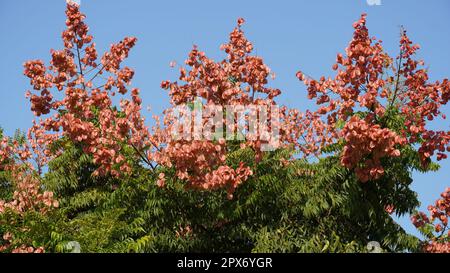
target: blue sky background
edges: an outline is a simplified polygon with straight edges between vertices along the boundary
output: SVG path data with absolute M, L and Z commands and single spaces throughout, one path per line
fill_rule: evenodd
M 306 89 L 295 77 L 296 71 L 301 70 L 314 77 L 331 75 L 331 68 L 338 52 L 343 52 L 352 36 L 352 24 L 364 12 L 368 13 L 368 25 L 371 35 L 383 40 L 384 47 L 390 53 L 396 55 L 398 51 L 399 30 L 401 25 L 405 26 L 411 39 L 422 47 L 419 53 L 429 67 L 432 81 L 450 76 L 450 0 L 421 1 L 413 0 L 381 0 L 381 5 L 370 5 L 364 0 L 259 1 L 230 0 L 226 1 L 196 0 L 185 1 L 111 0 L 82 0 L 81 5 L 100 54 L 125 36 L 137 36 L 138 42 L 126 64 L 136 70 L 133 86 L 140 87 L 144 105 L 152 106 L 152 113 L 148 112 L 147 119 L 153 114 L 159 114 L 169 103 L 167 93 L 159 88 L 162 80 L 176 80 L 179 71 L 168 66 L 173 59 L 180 65 L 185 60 L 194 43 L 209 56 L 217 60 L 225 56 L 219 49 L 220 44 L 225 43 L 239 16 L 247 20 L 243 28 L 249 40 L 253 42 L 258 55 L 262 56 L 277 76 L 270 84 L 284 91 L 278 103 L 304 110 L 314 105 L 306 99 Z M 61 33 L 65 26 L 65 0 L 28 1 L 24 0 L 0 0 L 0 50 L 1 54 L 0 71 L 0 124 L 10 136 L 18 128 L 25 130 L 31 125 L 32 116 L 24 92 L 30 88 L 28 80 L 23 75 L 22 63 L 29 59 L 42 59 L 48 63 L 50 48 L 62 49 Z M 450 185 L 450 160 L 442 162 L 440 172 L 424 174 L 415 174 L 413 187 L 419 194 L 423 210 L 437 199 L 442 191 Z M 398 220 L 407 231 L 418 235 L 407 216 Z M 438 121 L 433 125 L 448 130 L 449 121 Z M 446 106 L 443 111 L 450 117 L 450 107 Z

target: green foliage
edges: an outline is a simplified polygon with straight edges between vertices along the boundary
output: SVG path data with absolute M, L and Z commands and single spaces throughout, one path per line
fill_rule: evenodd
M 378 241 L 384 251 L 416 251 L 420 243 L 418 239 L 406 233 L 385 210 L 387 205 L 394 206 L 397 215 L 410 214 L 418 205 L 417 194 L 410 189 L 412 170 L 426 171 L 435 170 L 439 167 L 432 163 L 423 168 L 414 147 L 402 147 L 401 157 L 384 159 L 385 174 L 381 179 L 362 184 L 352 171 L 342 167 L 338 155 L 343 143 L 328 146 L 325 150 L 329 155 L 314 162 L 298 159 L 285 163 L 295 153 L 287 149 L 266 153 L 260 162 L 254 162 L 254 152 L 250 149 L 239 149 L 239 141 L 229 141 L 227 162 L 228 166 L 237 167 L 242 161 L 252 168 L 254 175 L 237 188 L 232 200 L 227 199 L 226 189 L 211 191 L 190 190 L 183 181 L 174 179 L 175 170 L 158 167 L 154 170 L 145 168 L 135 159 L 132 175 L 119 180 L 112 177 L 98 177 L 91 175 L 97 167 L 89 156 L 84 153 L 82 147 L 66 139 L 54 143 L 54 150 L 62 149 L 63 153 L 49 163 L 49 167 L 42 179 L 43 188 L 54 192 L 60 203 L 60 208 L 48 214 L 29 213 L 20 217 L 12 213 L 2 214 L 1 222 L 10 224 L 0 227 L 0 234 L 7 230 L 28 241 L 32 238 L 33 245 L 45 247 L 48 252 L 71 252 L 68 242 L 75 241 L 81 244 L 81 252 L 366 252 L 369 241 Z M 0 172 L 0 196 L 5 200 L 11 196 L 7 172 Z M 156 183 L 159 172 L 165 172 L 167 180 L 164 188 L 159 188 Z M 25 221 L 30 230 L 26 234 L 18 228 L 17 221 Z M 133 150 L 125 144 L 123 148 L 132 158 Z
M 373 183 L 361 184 L 352 173 L 341 166 L 337 157 L 324 158 L 315 163 L 309 163 L 304 160 L 296 160 L 287 165 L 281 163 L 293 153 L 287 150 L 281 150 L 266 154 L 258 164 L 252 164 L 253 152 L 249 149 L 235 149 L 227 159 L 230 166 L 237 166 L 241 161 L 246 162 L 254 169 L 255 174 L 237 189 L 232 200 L 227 200 L 225 189 L 211 192 L 186 189 L 184 182 L 170 178 L 164 188 L 157 187 L 155 182 L 158 171 L 164 171 L 169 178 L 174 170 L 166 169 L 153 172 L 137 165 L 132 176 L 121 181 L 110 178 L 96 178 L 91 175 L 95 168 L 88 157 L 82 153 L 79 147 L 68 145 L 63 155 L 51 162 L 49 172 L 45 175 L 44 184 L 60 198 L 64 221 L 56 229 L 61 236 L 60 241 L 65 242 L 74 240 L 80 243 L 83 252 L 352 252 L 366 251 L 367 242 L 378 240 L 387 251 L 413 251 L 418 243 L 417 239 L 405 233 L 384 210 L 387 204 L 395 205 L 399 214 L 411 212 L 417 204 L 416 194 L 407 187 L 411 183 L 410 170 L 399 168 L 404 160 L 416 160 L 413 152 L 409 158 L 396 159 L 390 162 L 392 169 L 386 169 L 386 177 Z M 60 244 L 55 246 L 54 251 L 66 251 Z

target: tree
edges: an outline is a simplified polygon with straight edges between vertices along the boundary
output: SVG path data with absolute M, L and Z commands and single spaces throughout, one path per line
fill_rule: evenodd
M 333 69 L 338 71 L 335 78 L 315 80 L 301 72 L 296 74 L 308 87 L 309 98 L 317 100 L 319 110 L 302 112 L 275 103 L 281 89 L 267 87 L 269 79 L 275 77 L 261 57 L 252 55 L 253 46 L 242 30 L 244 19 L 240 18 L 227 43 L 220 47 L 227 55 L 219 63 L 212 60 L 196 46 L 190 51 L 184 67 L 180 67 L 179 81 L 162 81 L 161 87 L 169 91 L 171 106 L 152 128 L 147 127 L 141 112 L 142 101 L 136 88 L 128 90 L 135 71 L 123 65 L 137 39 L 129 36 L 113 46 L 100 58 L 78 5 L 69 2 L 66 11 L 66 29 L 63 33 L 64 50 L 51 50 L 51 63 L 47 67 L 42 60 L 26 61 L 24 73 L 30 80 L 33 91 L 26 92 L 36 119 L 26 136 L 2 137 L 0 149 L 0 198 L 0 232 L 3 236 L 0 251 L 49 252 L 70 252 L 70 241 L 78 241 L 85 252 L 364 252 L 369 241 L 379 241 L 384 251 L 422 251 L 421 241 L 404 231 L 390 216 L 394 212 L 399 215 L 413 213 L 419 203 L 415 192 L 410 189 L 412 170 L 431 171 L 439 169 L 431 159 L 436 152 L 438 160 L 445 158 L 450 138 L 449 132 L 426 130 L 427 121 L 441 115 L 439 108 L 448 102 L 450 86 L 448 80 L 427 84 L 428 75 L 412 57 L 417 49 L 403 31 L 397 63 L 383 51 L 380 40 L 369 38 L 365 14 L 354 24 L 355 32 L 345 55 L 339 54 Z M 251 117 L 258 116 L 261 123 L 256 126 L 267 130 L 253 130 Z M 199 112 L 200 137 L 195 123 L 189 123 Z M 230 105 L 246 113 L 222 111 Z M 115 95 L 122 97 L 118 106 L 113 101 Z

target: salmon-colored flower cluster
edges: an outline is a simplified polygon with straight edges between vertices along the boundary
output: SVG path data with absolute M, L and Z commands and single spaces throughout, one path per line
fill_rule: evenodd
M 32 166 L 28 161 L 32 155 L 29 146 L 25 143 L 19 143 L 19 141 L 11 139 L 5 136 L 0 142 L 0 170 L 5 171 L 12 171 L 18 166 L 17 161 L 27 165 L 27 167 L 33 168 Z
M 235 169 L 225 165 L 221 166 L 217 169 L 206 175 L 205 177 L 209 183 L 203 183 L 203 188 L 208 189 L 212 189 L 220 187 L 228 186 L 228 198 L 231 199 L 233 198 L 233 193 L 238 186 L 243 182 L 247 180 L 249 176 L 250 176 L 254 173 L 241 162 L 239 166 Z
M 6 209 L 10 209 L 18 213 L 22 213 L 26 211 L 33 210 L 39 211 L 41 213 L 46 213 L 49 209 L 53 208 L 57 208 L 59 205 L 58 201 L 54 199 L 53 193 L 46 191 L 41 194 L 40 184 L 39 180 L 29 174 L 23 173 L 16 173 L 14 178 L 16 181 L 15 190 L 13 194 L 13 200 L 8 202 L 0 200 L 0 213 L 3 213 Z
M 14 190 L 11 200 L 0 200 L 0 216 L 7 211 L 22 215 L 27 212 L 34 211 L 43 214 L 47 213 L 51 209 L 59 207 L 59 203 L 54 196 L 52 191 L 43 191 L 42 186 L 38 177 L 37 173 L 33 171 L 34 166 L 30 161 L 33 157 L 32 150 L 37 151 L 35 159 L 39 168 L 41 152 L 45 146 L 45 138 L 42 139 L 43 142 L 35 140 L 31 135 L 35 136 L 41 134 L 38 132 L 33 132 L 33 127 L 29 132 L 28 136 L 32 143 L 30 148 L 27 143 L 20 144 L 17 140 L 12 140 L 6 137 L 0 141 L 0 170 L 10 172 L 10 184 Z M 22 245 L 19 247 L 13 248 L 11 252 L 18 253 L 41 253 L 45 251 L 42 247 L 34 248 L 30 246 Z M 11 247 L 13 235 L 7 231 L 3 236 L 4 244 L 0 246 L 0 252 L 1 252 Z
M 338 54 L 336 62 L 332 68 L 337 71 L 335 78 L 321 77 L 318 81 L 300 72 L 296 76 L 307 85 L 308 98 L 315 99 L 319 106 L 318 110 L 305 116 L 308 126 L 304 130 L 306 149 L 301 149 L 306 155 L 320 151 L 325 147 L 344 138 L 345 144 L 341 159 L 342 165 L 355 170 L 360 180 L 365 181 L 379 178 L 384 173 L 380 158 L 399 156 L 399 148 L 403 145 L 420 143 L 419 153 L 423 163 L 437 151 L 437 160 L 445 158 L 445 152 L 450 150 L 450 131 L 434 131 L 426 129 L 426 123 L 441 114 L 439 108 L 448 102 L 449 82 L 446 78 L 443 82 L 428 83 L 427 69 L 418 69 L 424 63 L 411 58 L 420 47 L 411 42 L 404 31 L 400 42 L 401 53 L 395 61 L 385 53 L 379 40 L 370 37 L 366 24 L 366 17 L 364 13 L 353 26 L 355 30 L 351 41 L 344 54 Z M 387 110 L 398 109 L 405 118 L 404 128 L 389 128 L 382 122 Z M 361 111 L 368 113 L 362 121 L 354 115 Z
M 420 229 L 427 226 L 431 225 L 433 228 L 434 234 L 425 245 L 423 249 L 427 252 L 442 253 L 450 253 L 450 228 L 448 224 L 448 219 L 450 216 L 450 188 L 446 188 L 446 190 L 441 194 L 441 198 L 436 201 L 434 206 L 432 205 L 428 206 L 429 216 L 422 212 L 419 212 L 411 217 L 411 221 L 416 227 Z
M 42 247 L 37 247 L 37 248 L 23 244 L 18 247 L 15 247 L 11 249 L 11 253 L 45 253 L 45 249 Z M 3 242 L 7 242 L 2 245 L 0 245 L 0 253 L 6 250 L 11 247 L 11 243 L 13 239 L 13 235 L 11 233 L 7 232 L 8 233 L 3 234 Z
M 89 27 L 85 24 L 84 20 L 86 17 L 85 15 L 79 12 L 79 7 L 76 3 L 68 2 L 66 8 L 66 22 L 67 30 L 63 31 L 62 36 L 64 43 L 65 48 L 71 49 L 75 47 L 82 48 L 84 44 L 87 44 L 91 42 L 93 38 L 92 36 L 88 34 Z
M 121 62 L 125 60 L 128 56 L 130 49 L 134 47 L 137 40 L 135 37 L 126 37 L 121 41 L 117 44 L 111 45 L 110 51 L 105 53 L 101 58 L 101 62 L 105 70 L 114 73 L 119 71 Z M 128 77 L 131 81 L 132 75 Z M 130 68 L 126 68 L 127 71 L 130 71 Z M 121 73 L 118 73 L 119 79 Z
M 344 127 L 342 131 L 346 144 L 343 150 L 341 160 L 342 165 L 348 168 L 355 168 L 355 172 L 356 174 L 362 182 L 367 182 L 370 178 L 377 179 L 383 175 L 384 171 L 380 161 L 384 157 L 390 156 L 395 157 L 400 156 L 400 151 L 394 147 L 395 145 L 404 143 L 403 139 L 398 136 L 393 132 L 386 128 L 382 128 L 377 124 L 371 124 L 363 120 L 356 116 L 353 116 Z
M 30 147 L 25 143 L 20 145 L 17 140 L 12 140 L 6 137 L 0 141 L 0 170 L 11 172 L 11 182 L 15 190 L 11 201 L 0 200 L 0 213 L 3 213 L 6 209 L 10 209 L 20 214 L 29 210 L 35 210 L 44 213 L 53 207 L 58 207 L 58 201 L 54 199 L 53 193 L 48 191 L 42 192 L 40 181 L 33 172 L 34 166 L 29 160 L 33 157 Z
M 415 53 L 419 48 L 418 44 L 414 46 L 404 31 L 400 42 L 401 54 L 397 59 L 403 64 L 399 67 L 398 72 L 404 80 L 396 95 L 401 111 L 406 117 L 405 125 L 409 138 L 409 143 L 416 143 L 419 138 L 423 138 L 419 151 L 423 163 L 425 164 L 427 159 L 437 153 L 437 159 L 439 160 L 447 158 L 446 152 L 450 151 L 450 131 L 436 131 L 427 129 L 426 124 L 439 116 L 446 118 L 440 111 L 440 107 L 448 102 L 448 95 L 450 91 L 450 82 L 446 79 L 432 83 L 427 82 L 429 78 L 426 68 L 419 68 L 419 66 L 424 64 L 423 61 L 419 61 L 412 59 Z
M 56 157 L 60 154 L 60 151 L 52 151 L 51 146 L 56 140 L 60 138 L 60 133 L 56 133 L 50 134 L 45 129 L 46 125 L 45 121 L 40 120 L 39 122 L 33 121 L 33 126 L 28 129 L 27 136 L 28 144 L 32 153 L 32 155 L 35 167 L 39 175 L 41 174 L 44 167 L 50 160 Z
M 79 6 L 69 1 L 66 12 L 67 17 L 66 24 L 67 28 L 62 35 L 65 47 L 63 50 L 51 50 L 51 65 L 47 68 L 41 60 L 26 62 L 24 74 L 29 78 L 36 93 L 26 92 L 31 102 L 31 107 L 36 116 L 51 114 L 43 121 L 34 125 L 33 132 L 39 133 L 40 141 L 49 145 L 53 141 L 62 137 L 66 137 L 82 146 L 84 152 L 92 156 L 94 163 L 99 166 L 94 174 L 102 175 L 111 174 L 115 176 L 129 173 L 131 168 L 122 149 L 124 143 L 132 146 L 139 151 L 145 146 L 149 145 L 149 132 L 140 113 L 142 102 L 140 98 L 138 89 L 133 89 L 131 93 L 131 99 L 121 99 L 120 108 L 113 106 L 112 98 L 117 92 L 124 95 L 128 92 L 128 88 L 134 75 L 134 71 L 128 67 L 121 68 L 121 64 L 128 56 L 129 52 L 136 42 L 136 37 L 127 37 L 120 42 L 111 46 L 110 51 L 105 53 L 101 58 L 101 65 L 97 64 L 98 54 L 92 36 L 88 34 L 88 28 L 84 21 L 86 16 L 79 11 Z M 51 91 L 52 86 L 65 93 L 61 100 L 56 100 Z M 42 158 L 49 154 L 45 153 L 38 154 Z M 99 79 L 106 77 L 106 82 Z
M 248 110 L 254 106 L 271 106 L 276 105 L 274 99 L 282 92 L 278 89 L 266 87 L 271 73 L 269 68 L 260 57 L 251 55 L 253 48 L 252 43 L 246 39 L 241 28 L 245 20 L 239 17 L 237 26 L 230 34 L 229 42 L 220 47 L 228 55 L 224 60 L 217 62 L 209 58 L 195 46 L 190 52 L 185 64 L 191 69 L 180 68 L 180 79 L 183 83 L 164 81 L 160 84 L 162 88 L 168 90 L 173 108 L 166 110 L 164 122 L 166 126 L 166 144 L 161 151 L 158 162 L 162 165 L 175 168 L 177 177 L 189 181 L 188 187 L 203 189 L 228 188 L 229 198 L 238 185 L 248 179 L 252 174 L 252 170 L 242 162 L 238 168 L 232 168 L 226 164 L 228 149 L 224 136 L 220 136 L 213 140 L 172 140 L 170 132 L 178 121 L 173 112 L 175 107 L 186 104 L 194 104 L 200 98 L 202 108 L 206 113 L 209 106 L 238 106 Z M 264 144 L 272 144 L 279 140 L 282 145 L 295 144 L 296 140 L 293 136 L 298 129 L 299 113 L 283 107 L 280 113 L 280 120 L 272 120 L 266 124 L 269 132 L 276 127 L 280 129 L 280 135 L 278 140 L 271 136 L 263 137 L 259 134 L 241 141 L 241 148 L 248 147 L 253 149 L 256 155 L 255 160 L 260 160 L 262 156 L 262 148 Z M 224 115 L 218 119 L 214 126 L 230 126 Z M 207 124 L 208 115 L 203 115 L 202 125 Z M 236 121 L 237 117 L 228 116 L 228 120 Z M 238 134 L 236 126 L 231 126 L 233 132 Z M 160 177 L 159 184 L 164 185 L 163 181 Z M 245 129 L 250 128 L 246 122 Z M 271 113 L 267 113 L 269 121 Z

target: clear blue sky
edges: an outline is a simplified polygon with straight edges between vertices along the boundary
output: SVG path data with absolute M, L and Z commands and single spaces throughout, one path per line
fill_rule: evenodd
M 313 105 L 306 99 L 305 87 L 295 78 L 295 72 L 301 70 L 313 76 L 330 75 L 332 65 L 338 52 L 343 52 L 352 36 L 352 24 L 364 12 L 368 12 L 368 25 L 371 35 L 383 40 L 385 49 L 392 54 L 398 53 L 399 27 L 406 26 L 411 39 L 422 46 L 419 57 L 423 58 L 429 67 L 432 80 L 449 77 L 450 55 L 450 0 L 421 1 L 409 0 L 381 0 L 381 5 L 368 5 L 366 0 L 260 1 L 231 0 L 227 1 L 195 1 L 81 0 L 82 11 L 88 16 L 87 21 L 100 53 L 110 45 L 126 36 L 137 36 L 138 42 L 126 64 L 136 70 L 133 86 L 141 88 L 144 105 L 150 105 L 157 115 L 168 105 L 168 95 L 159 87 L 162 80 L 176 80 L 177 70 L 169 68 L 169 62 L 174 60 L 181 64 L 194 43 L 209 56 L 217 60 L 225 55 L 219 51 L 220 44 L 227 41 L 229 32 L 234 28 L 237 17 L 244 17 L 247 21 L 244 27 L 247 36 L 254 44 L 257 51 L 276 74 L 277 78 L 271 84 L 284 92 L 279 102 L 303 110 Z M 0 11 L 1 58 L 0 67 L 0 126 L 4 128 L 7 134 L 12 134 L 17 127 L 23 130 L 29 127 L 33 118 L 24 94 L 29 87 L 27 79 L 22 75 L 22 63 L 29 59 L 42 59 L 48 62 L 50 48 L 58 49 L 62 47 L 60 36 L 65 26 L 65 0 L 28 1 L 24 0 L 0 0 Z M 423 210 L 438 197 L 445 187 L 450 186 L 450 160 L 443 161 L 441 170 L 437 173 L 415 174 L 413 187 L 419 194 Z M 417 234 L 407 218 L 398 219 L 407 231 Z M 449 130 L 449 120 L 438 122 L 435 126 Z M 450 117 L 450 107 L 446 106 L 445 112 Z

